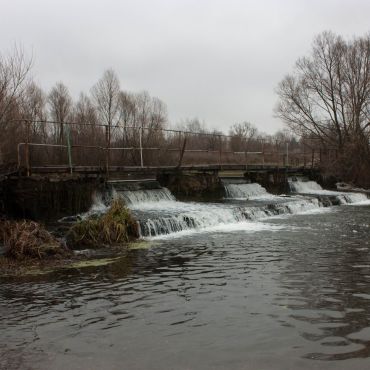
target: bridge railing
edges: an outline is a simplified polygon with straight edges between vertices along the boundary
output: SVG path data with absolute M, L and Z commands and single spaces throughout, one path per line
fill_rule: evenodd
M 177 167 L 193 165 L 226 165 L 224 164 L 291 166 L 315 166 L 320 160 L 318 152 L 299 147 L 289 147 L 289 143 L 259 139 L 247 141 L 239 137 L 217 133 L 199 132 L 189 132 L 152 126 L 148 127 L 135 126 L 86 124 L 82 123 L 22 120 L 14 122 L 18 125 L 16 155 L 18 168 L 25 169 L 28 175 L 34 169 L 42 167 L 59 167 L 72 173 L 78 167 L 94 167 L 108 172 L 117 167 Z

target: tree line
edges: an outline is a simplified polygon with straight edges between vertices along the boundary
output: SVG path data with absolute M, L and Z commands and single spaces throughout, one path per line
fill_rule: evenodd
M 221 161 L 216 152 L 222 152 L 224 162 L 247 162 L 246 152 L 270 154 L 269 162 L 279 162 L 288 142 L 290 164 L 299 164 L 298 153 L 305 153 L 312 157 L 312 163 L 319 158 L 327 172 L 358 183 L 370 184 L 370 113 L 369 102 L 370 98 L 369 35 L 347 40 L 331 32 L 325 32 L 315 37 L 310 55 L 298 60 L 293 72 L 282 80 L 277 89 L 279 101 L 275 111 L 276 115 L 286 123 L 287 128 L 271 136 L 260 132 L 248 121 L 233 123 L 226 132 L 208 128 L 198 118 L 186 119 L 177 124 L 172 132 L 163 130 L 170 127 L 166 104 L 157 97 L 153 97 L 147 92 L 132 93 L 122 90 L 117 74 L 111 69 L 106 70 L 88 92 L 83 92 L 74 100 L 64 82 L 57 82 L 47 93 L 31 78 L 32 60 L 26 57 L 21 47 L 16 47 L 6 55 L 0 55 L 0 164 L 16 163 L 18 154 L 14 144 L 22 142 L 43 143 L 48 147 L 38 146 L 32 148 L 32 158 L 35 163 L 54 164 L 67 163 L 67 140 L 73 143 L 73 164 L 102 164 L 107 159 L 103 148 L 110 147 L 109 159 L 116 164 L 138 165 L 143 158 L 137 150 L 138 146 L 147 148 L 143 155 L 146 164 L 176 164 L 181 148 L 186 148 L 189 162 Z
M 327 159 L 325 164 L 327 173 L 339 175 L 345 179 L 370 187 L 370 33 L 347 40 L 332 32 L 326 31 L 315 37 L 310 54 L 297 60 L 294 70 L 281 81 L 277 90 L 279 101 L 276 111 L 277 116 L 283 120 L 291 130 L 302 138 L 316 142 L 315 146 L 321 150 Z
M 147 92 L 132 93 L 122 90 L 117 74 L 111 69 L 106 70 L 101 77 L 91 88 L 89 92 L 82 92 L 77 100 L 73 99 L 67 86 L 62 82 L 57 82 L 47 93 L 31 78 L 32 60 L 27 58 L 22 48 L 15 47 L 9 55 L 0 55 L 0 164 L 15 163 L 18 155 L 14 144 L 21 142 L 40 143 L 49 144 L 48 147 L 36 146 L 31 149 L 33 162 L 49 164 L 67 163 L 67 153 L 65 149 L 67 137 L 73 142 L 74 148 L 73 159 L 76 164 L 104 163 L 104 153 L 95 151 L 93 147 L 134 148 L 141 146 L 154 149 L 161 148 L 173 150 L 172 156 L 174 164 L 179 156 L 176 150 L 182 148 L 184 137 L 178 131 L 187 132 L 186 149 L 203 150 L 209 152 L 207 159 L 198 153 L 199 161 L 211 159 L 212 153 L 222 149 L 225 153 L 230 152 L 261 151 L 262 141 L 265 149 L 270 147 L 270 151 L 277 151 L 282 142 L 289 141 L 293 149 L 299 145 L 297 139 L 287 131 L 281 131 L 274 135 L 267 135 L 259 132 L 255 126 L 246 121 L 233 124 L 227 133 L 228 137 L 221 131 L 209 129 L 196 118 L 186 119 L 176 125 L 173 132 L 166 132 L 161 129 L 170 128 L 166 104 L 157 97 L 153 97 Z M 112 150 L 110 157 L 118 163 L 136 165 L 140 163 L 140 156 L 137 150 Z M 168 153 L 146 151 L 144 155 L 147 163 L 156 161 L 160 163 L 169 159 Z M 189 160 L 197 161 L 196 154 L 189 154 Z M 60 145 L 59 149 L 50 145 Z M 239 155 L 239 161 L 245 160 Z

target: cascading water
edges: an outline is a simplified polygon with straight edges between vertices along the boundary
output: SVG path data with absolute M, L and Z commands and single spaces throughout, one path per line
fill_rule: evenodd
M 142 190 L 138 190 L 130 191 L 131 190 L 117 192 L 119 196 L 123 198 L 127 205 L 135 205 L 137 204 L 151 202 L 173 201 L 177 200 L 167 188 L 161 188 L 159 189 Z
M 253 199 L 266 198 L 270 198 L 274 197 L 273 195 L 268 193 L 265 188 L 263 188 L 260 184 L 256 183 L 244 183 L 240 184 L 228 183 L 224 183 L 225 193 L 226 191 L 226 197 L 230 199 Z
M 267 217 L 271 217 L 280 215 L 297 214 L 317 209 L 321 207 L 321 205 L 318 199 L 314 198 L 297 197 L 285 202 L 271 203 L 264 206 L 256 207 L 245 207 L 243 212 L 245 217 L 252 220 L 260 220 Z
M 292 193 L 312 195 L 315 195 L 320 201 L 329 203 L 327 205 L 344 204 L 351 204 L 356 203 L 363 202 L 368 200 L 366 194 L 349 192 L 343 192 L 324 190 L 317 182 L 313 181 L 290 181 L 289 186 Z
M 176 233 L 189 230 L 210 230 L 221 226 L 225 230 L 233 230 L 237 224 L 239 228 L 248 228 L 253 226 L 252 224 L 273 216 L 295 214 L 317 210 L 321 207 L 336 204 L 345 204 L 359 202 L 367 199 L 366 195 L 358 193 L 343 193 L 323 190 L 320 185 L 313 181 L 302 182 L 301 181 L 290 182 L 291 190 L 297 194 L 289 197 L 281 197 L 270 194 L 260 185 L 256 183 L 224 183 L 227 199 L 242 200 L 244 202 L 207 203 L 179 202 L 168 189 L 158 186 L 148 189 L 126 189 L 119 186 L 112 186 L 109 197 L 122 197 L 135 216 L 139 225 L 140 233 L 143 237 L 151 237 Z M 89 214 L 95 210 L 101 212 L 105 206 L 101 199 L 97 198 L 96 205 L 90 210 Z
M 176 200 L 167 188 L 144 190 L 120 190 L 115 192 L 115 196 L 122 197 L 138 221 L 140 228 L 141 236 L 150 237 L 175 233 L 190 230 L 204 230 L 220 226 L 228 227 L 232 225 L 254 221 L 277 215 L 296 213 L 320 207 L 318 200 L 301 197 L 284 199 L 269 194 L 260 184 L 243 184 L 227 184 L 230 196 L 234 197 L 269 200 L 270 203 L 259 206 L 249 206 L 225 203 L 208 203 L 182 202 Z
M 170 210 L 165 208 L 160 212 L 151 212 L 151 210 L 134 210 L 140 221 L 141 231 L 143 236 L 155 236 L 173 233 L 193 229 L 198 230 L 221 225 L 232 224 L 247 220 L 239 207 L 223 207 L 220 205 L 210 205 L 191 203 L 176 202 L 178 208 Z
M 322 188 L 317 182 L 313 181 L 290 181 L 289 184 L 290 190 L 294 193 L 307 193 L 320 191 L 324 190 Z

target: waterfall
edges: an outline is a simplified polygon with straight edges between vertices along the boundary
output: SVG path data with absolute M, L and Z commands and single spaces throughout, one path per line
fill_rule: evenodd
M 247 219 L 255 220 L 259 220 L 268 217 L 279 216 L 277 215 L 297 214 L 314 210 L 322 207 L 322 205 L 317 198 L 296 198 L 285 202 L 274 203 L 268 204 L 264 206 L 256 207 L 245 207 L 244 214 Z
M 110 197 L 122 197 L 138 222 L 140 235 L 144 237 L 154 237 L 188 231 L 198 231 L 222 229 L 222 230 L 247 229 L 257 222 L 270 217 L 316 211 L 321 207 L 361 202 L 368 199 L 365 194 L 357 193 L 347 193 L 323 190 L 320 185 L 313 181 L 302 182 L 296 181 L 290 183 L 292 191 L 298 194 L 288 197 L 280 197 L 269 194 L 263 187 L 255 183 L 224 184 L 228 198 L 237 199 L 258 199 L 262 201 L 249 204 L 243 202 L 207 203 L 185 202 L 178 201 L 168 189 L 159 187 L 132 189 L 127 189 L 117 186 L 113 186 L 108 194 L 108 204 Z M 87 214 L 104 212 L 110 206 L 97 195 L 94 205 Z M 304 193 L 307 195 L 301 195 L 297 193 Z M 84 218 L 82 214 L 80 218 Z
M 234 205 L 220 204 L 210 204 L 190 203 L 176 202 L 177 208 L 168 209 L 164 206 L 162 211 L 159 211 L 158 207 L 151 209 L 147 207 L 139 208 L 133 211 L 135 215 L 139 220 L 141 234 L 145 237 L 150 237 L 169 234 L 189 230 L 206 230 L 213 227 L 222 225 L 233 227 L 232 225 L 243 222 L 258 221 L 266 218 L 280 215 L 300 213 L 317 209 L 321 206 L 319 202 L 316 198 L 297 198 L 286 202 L 274 203 L 269 204 L 258 207 L 243 207 Z
M 257 183 L 244 183 L 240 184 L 228 183 L 224 183 L 224 186 L 227 198 L 236 199 L 251 199 L 266 198 L 270 198 L 274 196 L 270 194 L 262 186 Z
M 324 190 L 322 188 L 317 182 L 313 181 L 291 181 L 290 180 L 289 185 L 291 192 L 296 193 L 307 193 L 320 191 Z
M 289 181 L 289 186 L 292 193 L 304 194 L 308 194 L 316 197 L 325 205 L 334 205 L 353 204 L 363 202 L 368 200 L 367 195 L 362 193 L 346 192 L 340 192 L 336 191 L 324 190 L 317 182 L 313 181 Z
M 338 199 L 340 204 L 352 204 L 359 203 L 363 202 L 368 201 L 366 194 L 360 193 L 353 193 L 347 192 L 349 193 L 339 193 L 337 196 Z
M 223 207 L 219 205 L 211 205 L 191 203 L 187 203 L 177 202 L 179 203 L 177 212 L 170 213 L 166 212 L 160 213 L 155 213 L 135 212 L 139 216 L 140 222 L 141 232 L 143 236 L 155 236 L 169 234 L 192 229 L 198 230 L 207 228 L 208 227 L 237 223 L 247 219 L 246 218 L 239 207 L 229 208 L 231 207 Z
M 168 201 L 173 201 L 177 200 L 167 188 L 159 188 L 161 189 L 140 190 L 130 191 L 130 190 L 115 192 L 118 196 L 122 197 L 128 206 L 134 206 L 141 203 Z

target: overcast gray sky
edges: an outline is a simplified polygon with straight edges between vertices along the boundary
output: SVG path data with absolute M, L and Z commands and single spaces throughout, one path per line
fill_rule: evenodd
M 173 125 L 186 117 L 197 117 L 205 122 L 209 128 L 217 128 L 226 131 L 232 123 L 247 120 L 253 123 L 262 131 L 271 133 L 282 127 L 282 123 L 273 117 L 273 108 L 276 102 L 275 88 L 284 75 L 290 72 L 297 58 L 308 53 L 314 36 L 324 30 L 331 30 L 346 37 L 364 34 L 370 30 L 370 0 L 255 0 L 103 0 L 1 0 L 0 53 L 8 52 L 15 42 L 22 45 L 28 54 L 34 54 L 34 64 L 33 73 L 37 82 L 47 91 L 56 81 L 63 81 L 69 88 L 73 96 L 77 97 L 80 91 L 88 91 L 107 68 L 113 68 L 119 76 L 122 89 L 134 92 L 146 90 L 152 95 L 161 98 L 167 105 L 170 120 Z

